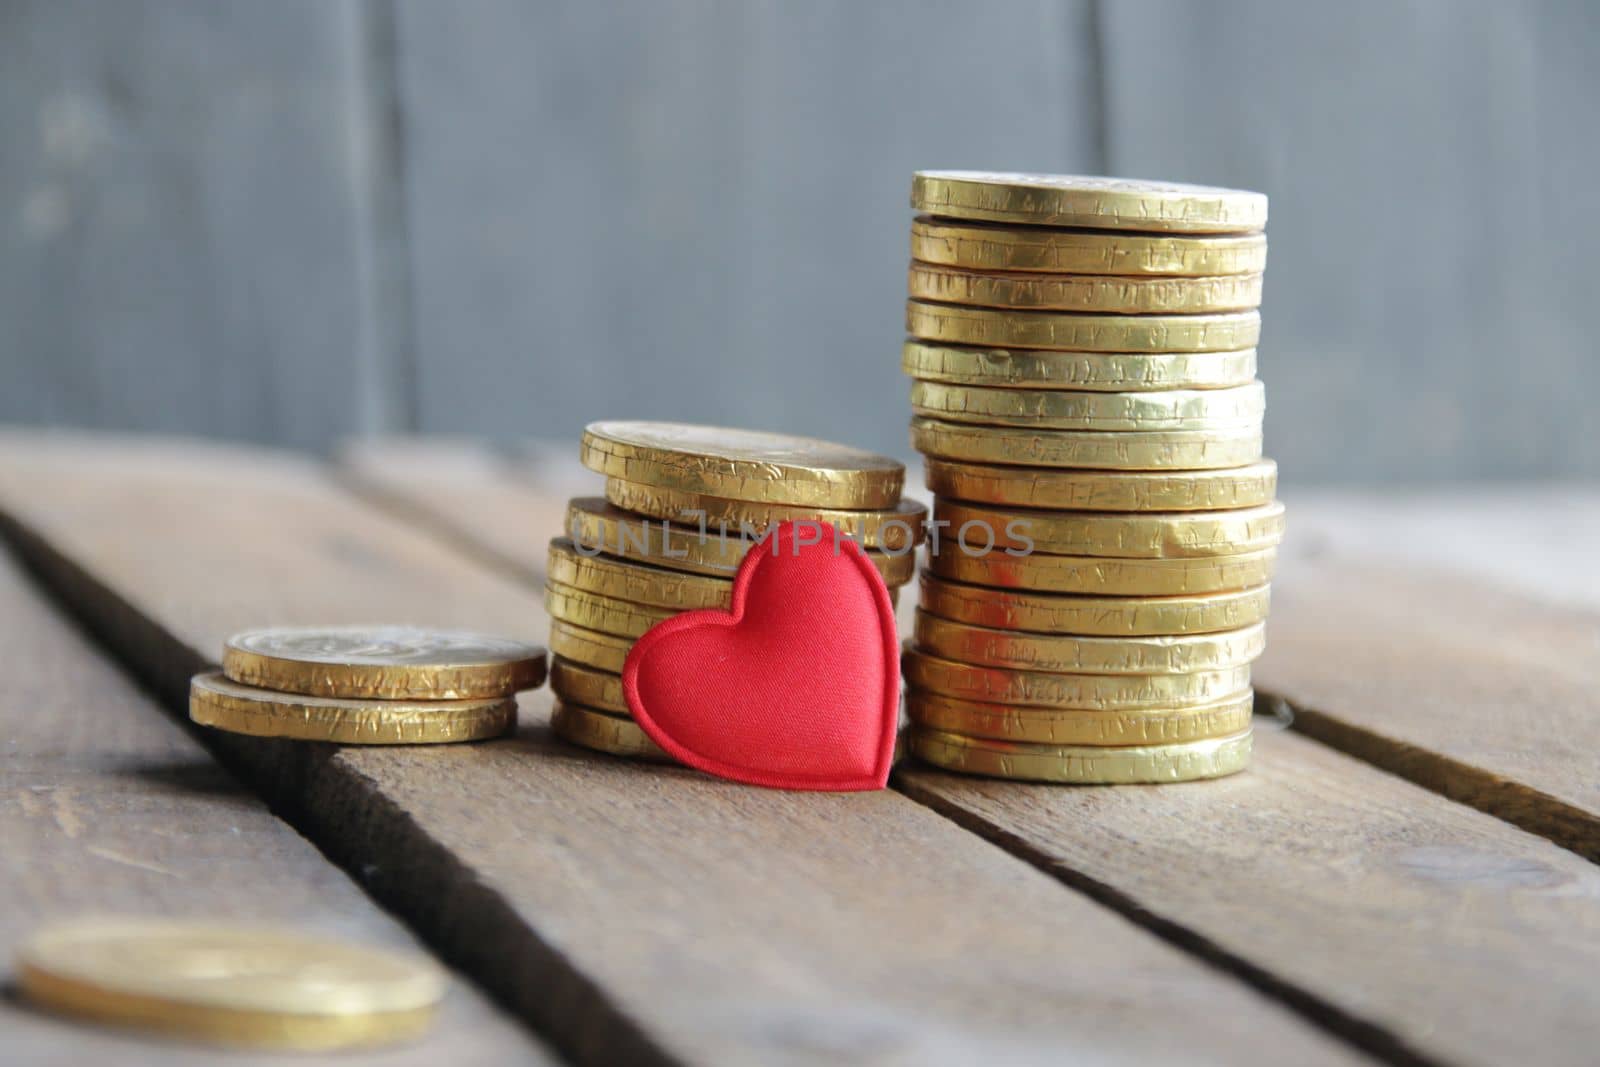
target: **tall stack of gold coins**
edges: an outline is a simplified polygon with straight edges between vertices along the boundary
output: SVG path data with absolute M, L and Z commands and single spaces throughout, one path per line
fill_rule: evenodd
M 664 423 L 608 421 L 590 424 L 583 435 L 581 457 L 585 466 L 606 476 L 604 498 L 575 498 L 569 503 L 565 535 L 550 541 L 545 602 L 551 615 L 551 685 L 558 699 L 552 726 L 558 734 L 580 745 L 620 755 L 659 757 L 663 755 L 630 717 L 619 677 L 632 644 L 656 623 L 685 610 L 729 608 L 733 577 L 743 558 L 769 526 L 795 518 L 829 524 L 862 545 L 893 593 L 914 574 L 914 547 L 923 540 L 926 508 L 901 499 L 905 467 L 893 459 L 822 441 L 768 433 Z
M 1262 458 L 1263 389 L 1255 375 L 1267 201 L 1255 192 L 1099 178 L 970 172 L 923 172 L 916 174 L 904 368 L 912 382 L 912 443 L 924 456 L 934 515 L 913 640 L 904 657 L 911 752 L 946 769 L 1008 778 L 1077 783 L 1166 782 L 1221 776 L 1246 767 L 1251 747 L 1250 663 L 1262 652 L 1269 579 L 1284 523 L 1273 462 Z

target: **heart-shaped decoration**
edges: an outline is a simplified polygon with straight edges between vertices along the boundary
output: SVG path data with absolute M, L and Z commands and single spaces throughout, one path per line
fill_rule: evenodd
M 894 752 L 900 681 L 898 640 L 893 609 L 882 577 L 858 545 L 821 522 L 801 520 L 782 523 L 747 553 L 734 582 L 730 611 L 700 610 L 677 615 L 651 628 L 635 645 L 626 659 L 622 686 L 637 724 L 663 749 L 687 765 L 727 779 L 777 788 L 842 791 L 876 789 L 886 784 Z

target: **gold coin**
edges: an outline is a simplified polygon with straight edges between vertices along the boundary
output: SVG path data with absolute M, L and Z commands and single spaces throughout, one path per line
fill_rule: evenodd
M 952 621 L 993 628 L 1049 634 L 1073 634 L 1093 636 L 1127 636 L 1204 633 L 1238 629 L 1264 620 L 1270 603 L 1268 586 L 1232 592 L 1170 597 L 1091 597 L 1036 593 L 978 587 L 945 580 L 926 572 L 922 573 L 920 606 L 926 611 Z
M 1247 310 L 1261 305 L 1263 275 L 1251 274 L 1177 278 L 1006 272 L 988 272 L 914 261 L 908 269 L 908 294 L 914 299 L 981 307 L 1126 314 L 1182 314 Z
M 922 504 L 907 500 L 885 510 L 845 510 L 722 499 L 695 493 L 625 481 L 614 477 L 606 479 L 606 499 L 616 507 L 665 520 L 698 525 L 703 519 L 717 537 L 725 527 L 731 536 L 759 537 L 766 527 L 790 520 L 813 521 L 819 525 L 819 537 L 829 538 L 833 535 L 820 529 L 821 524 L 832 524 L 842 538 L 857 539 L 865 547 L 908 556 L 923 539 L 927 510 Z
M 243 685 L 308 695 L 354 699 L 448 700 L 502 697 L 541 685 L 545 674 L 545 650 L 539 646 L 493 636 L 406 626 L 402 625 L 290 627 L 249 631 L 231 636 L 224 647 L 223 672 L 228 678 Z
M 1069 352 L 1021 349 L 1015 350 L 936 345 L 910 339 L 903 345 L 902 370 L 909 378 L 988 388 L 1064 389 L 1101 392 L 1128 392 L 1182 389 L 1211 389 L 1246 385 L 1254 379 L 1257 359 L 1255 348 L 1229 352 L 1136 354 Z
M 612 506 L 602 498 L 575 498 L 568 503 L 567 530 L 572 540 L 586 550 L 598 550 L 609 556 L 675 570 L 732 578 L 752 541 L 741 537 L 736 526 L 729 528 L 726 538 L 717 524 L 709 523 L 703 532 L 698 523 L 686 525 L 642 516 Z M 889 554 L 870 549 L 865 553 L 890 587 L 902 586 L 914 576 L 915 562 L 912 553 Z
M 189 712 L 193 722 L 229 732 L 256 736 L 357 745 L 433 744 L 469 741 L 502 736 L 515 725 L 517 709 L 515 697 L 491 697 L 457 700 L 364 700 L 303 695 L 245 686 L 217 672 L 197 674 L 191 680 Z
M 965 464 L 929 457 L 925 462 L 925 485 L 937 495 L 958 500 L 1032 508 L 1098 511 L 1178 511 L 1234 509 L 1269 504 L 1273 499 L 1276 486 L 1276 464 L 1269 459 L 1238 468 L 1185 472 L 1148 471 L 1112 472 Z
M 1000 778 L 1070 784 L 1123 784 L 1179 782 L 1219 777 L 1241 771 L 1248 765 L 1251 748 L 1251 731 L 1216 738 L 1172 744 L 1109 747 L 1030 744 L 969 736 L 914 726 L 906 735 L 912 754 L 935 766 L 956 772 Z
M 1020 707 L 964 700 L 935 693 L 907 690 L 906 703 L 908 718 L 919 727 L 973 737 L 1047 745 L 1127 746 L 1172 744 L 1236 734 L 1251 726 L 1253 695 L 1249 690 L 1215 702 L 1186 708 L 1119 711 L 1092 711 L 1034 707 Z
M 916 417 L 911 422 L 912 447 L 928 455 L 965 462 L 1070 468 L 1133 470 L 1195 470 L 1238 467 L 1260 460 L 1262 452 L 1261 429 L 1253 426 L 1210 430 L 1087 432 L 1039 430 L 1011 427 L 980 426 Z
M 545 588 L 545 605 L 552 617 L 582 628 L 616 636 L 637 639 L 658 623 L 675 615 L 675 611 L 625 601 L 592 593 L 548 579 Z
M 641 758 L 668 762 L 672 759 L 654 743 L 631 718 L 563 701 L 555 704 L 550 724 L 554 733 L 568 741 L 587 748 L 619 756 Z
M 935 499 L 934 520 L 937 529 L 954 531 L 957 550 L 979 555 L 994 547 L 1014 553 L 1125 558 L 1207 557 L 1239 554 L 1277 546 L 1284 532 L 1284 506 L 1278 502 L 1247 508 L 1220 511 L 1107 513 L 998 508 L 940 498 Z
M 1256 310 L 1187 315 L 1122 315 L 978 308 L 911 300 L 907 302 L 906 329 L 914 337 L 946 344 L 1117 353 L 1206 352 L 1239 350 L 1254 347 L 1259 339 L 1260 317 Z
M 868 509 L 893 507 L 901 497 L 905 468 L 896 460 L 846 446 L 790 435 L 669 423 L 612 421 L 591 423 L 583 434 L 581 457 L 584 465 L 605 475 L 634 482 L 731 499 L 829 508 Z
M 634 638 L 620 637 L 575 626 L 559 619 L 552 619 L 550 633 L 551 650 L 557 659 L 562 659 L 601 671 L 620 674 L 624 668 L 626 658 L 634 643 Z
M 1085 431 L 1144 431 L 1209 430 L 1247 427 L 1259 433 L 1264 409 L 1264 390 L 1260 382 L 1225 389 L 1119 393 L 1030 390 L 1010 388 L 981 388 L 915 380 L 911 389 L 911 403 L 915 414 L 947 421 L 1041 429 Z
M 1197 233 L 1239 233 L 1261 230 L 1267 222 L 1268 197 L 1258 192 L 1187 184 L 1092 176 L 966 171 L 918 171 L 914 176 L 910 204 L 915 210 L 935 216 L 1040 225 L 1140 231 Z
M 1262 585 L 1272 578 L 1276 549 L 1232 555 L 1191 558 L 1144 559 L 1118 559 L 1106 557 L 1044 555 L 1008 556 L 1003 550 L 975 556 L 962 552 L 958 544 L 953 551 L 946 547 L 928 556 L 928 569 L 939 576 L 978 585 L 1071 594 L 1164 596 L 1231 591 Z
M 1250 667 L 1244 666 L 1177 674 L 1079 674 L 981 666 L 944 659 L 916 649 L 908 649 L 901 658 L 906 681 L 912 688 L 973 701 L 1020 706 L 1103 711 L 1190 707 L 1237 695 L 1250 687 Z
M 1188 635 L 1132 637 L 1092 637 L 1034 634 L 971 625 L 940 618 L 919 609 L 915 614 L 914 641 L 917 647 L 947 660 L 985 666 L 1036 671 L 1093 674 L 1136 675 L 1226 670 L 1246 666 L 1260 656 L 1265 646 L 1264 624 L 1256 623 L 1237 630 Z
M 692 574 L 579 551 L 569 538 L 555 538 L 550 542 L 547 560 L 547 577 L 552 581 L 616 599 L 676 610 L 726 608 L 731 598 L 732 582 L 730 578 Z
M 377 1046 L 417 1039 L 430 1025 L 447 983 L 442 972 L 425 959 L 266 927 L 193 921 L 127 918 L 87 920 L 46 928 L 19 948 L 17 982 L 22 996 L 45 1009 L 89 1020 L 237 1047 L 306 1051 Z
M 563 701 L 623 715 L 629 714 L 620 674 L 593 669 L 572 661 L 558 657 L 552 662 L 550 678 L 552 691 Z
M 958 222 L 922 216 L 911 223 L 911 258 L 931 263 L 982 270 L 1129 276 L 1209 276 L 1259 273 L 1265 269 L 1268 242 L 1263 234 L 1182 237 L 1075 229 L 1050 229 L 1033 226 L 1009 226 L 974 221 Z

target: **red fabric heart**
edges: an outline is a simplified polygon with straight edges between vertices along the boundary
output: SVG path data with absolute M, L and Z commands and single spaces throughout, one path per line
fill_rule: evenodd
M 893 610 L 883 579 L 856 543 L 813 521 L 794 521 L 780 524 L 765 541 L 751 547 L 734 580 L 730 612 L 698 609 L 656 624 L 635 644 L 625 663 L 622 687 L 638 725 L 663 749 L 687 765 L 727 779 L 777 788 L 844 791 L 882 788 L 886 784 L 893 757 L 899 702 L 898 640 Z

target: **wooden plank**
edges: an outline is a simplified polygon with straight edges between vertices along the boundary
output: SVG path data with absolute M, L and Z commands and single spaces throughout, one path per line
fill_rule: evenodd
M 1346 493 L 1311 495 L 1293 502 L 1292 533 L 1282 552 L 1267 653 L 1256 669 L 1260 689 L 1288 702 L 1297 728 L 1378 765 L 1542 835 L 1593 860 L 1600 860 L 1600 781 L 1592 771 L 1600 742 L 1600 662 L 1595 653 L 1600 623 L 1600 588 L 1593 579 L 1593 531 L 1600 530 L 1600 493 L 1574 487 L 1379 496 Z
M 279 922 L 353 941 L 417 950 L 409 934 L 301 837 L 277 818 L 50 607 L 8 556 L 0 559 L 0 756 L 0 829 L 7 846 L 0 867 L 0 955 L 9 960 L 18 944 L 47 922 L 92 914 L 159 915 Z M 198 1065 L 216 1063 L 217 1051 L 129 1036 L 36 1013 L 9 997 L 0 1000 L 7 1064 L 153 1063 Z M 407 1049 L 337 1056 L 339 1064 L 531 1063 L 556 1063 L 535 1038 L 459 978 L 445 1001 L 439 1024 L 425 1041 Z M 228 1062 L 284 1064 L 284 1056 L 233 1054 Z
M 1410 482 L 1447 477 L 1578 476 L 1600 473 L 1600 439 L 1587 431 L 1600 378 L 1585 295 L 1600 226 L 1596 212 L 1570 210 L 1556 190 L 1581 187 L 1600 167 L 1600 143 L 1589 108 L 1600 74 L 1591 57 L 1600 28 L 1600 10 L 1592 4 L 1461 4 L 1443 0 L 1294 4 L 1249 0 L 1198 4 L 1147 0 L 1103 5 L 1109 168 L 1123 174 L 1214 182 L 1265 190 L 1272 197 L 1262 367 L 1268 390 L 1267 441 L 1287 481 Z
M 289 0 L 269 7 L 246 0 L 220 0 L 200 8 L 146 0 L 104 5 L 80 0 L 31 0 L 7 6 L 0 48 L 0 313 L 14 357 L 0 362 L 0 419 L 40 424 L 171 430 L 317 446 L 363 427 L 360 399 L 377 374 L 368 330 L 365 234 L 360 202 L 366 176 L 362 86 L 352 60 L 360 41 L 353 0 Z
M 691 0 L 539 7 L 508 0 L 448 5 L 400 0 L 398 65 L 406 122 L 405 176 L 414 262 L 421 430 L 518 436 L 533 428 L 571 441 L 592 417 L 652 417 L 787 430 L 906 454 L 905 383 L 898 371 L 911 172 L 918 167 L 955 166 L 1097 171 L 1098 102 L 1088 0 L 1020 0 L 1006 4 L 1004 17 L 973 19 L 963 4 L 891 0 L 706 4 Z
M 1391 1060 L 1495 1063 L 1530 1054 L 1539 1062 L 1583 1062 L 1600 1032 L 1600 998 L 1586 978 L 1600 949 L 1600 913 L 1594 906 L 1600 871 L 1553 846 L 1301 739 L 1264 730 L 1254 773 L 1224 781 L 1171 788 L 1073 790 L 977 781 L 915 768 L 899 772 L 898 787 L 1193 950 L 1285 999 Z M 1349 647 L 1336 622 L 1319 627 L 1321 675 L 1357 690 L 1378 715 L 1389 714 L 1386 687 L 1412 692 L 1445 683 L 1425 672 L 1411 678 L 1398 659 L 1385 670 L 1326 651 Z M 449 486 L 416 484 L 412 465 L 370 449 L 352 468 L 361 481 L 404 496 L 448 523 Z M 525 525 L 550 507 L 531 486 L 507 484 L 499 510 Z M 1308 597 L 1296 585 L 1297 566 L 1286 566 L 1287 601 L 1322 619 L 1330 591 Z M 1294 543 L 1324 544 L 1297 508 Z M 1571 752 L 1564 765 L 1581 776 L 1592 762 Z M 1374 513 L 1351 522 L 1356 529 L 1383 528 Z M 1526 669 L 1503 684 L 1527 687 Z M 1279 643 L 1281 624 L 1275 614 L 1271 643 Z M 1372 644 L 1396 641 L 1393 629 Z
M 322 847 L 463 967 L 583 1062 L 835 1062 L 841 1058 L 929 1062 L 1102 1060 L 1258 1063 L 1351 1061 L 1349 1051 L 1262 996 L 1200 964 L 895 792 L 846 795 L 795 794 L 737 787 L 681 770 L 614 760 L 561 745 L 547 734 L 544 692 L 525 703 L 531 721 L 514 740 L 437 749 L 322 749 L 213 738 Z M 0 499 L 13 537 L 58 590 L 172 702 L 231 630 L 254 623 L 385 618 L 527 633 L 542 617 L 538 596 L 443 548 L 436 540 L 342 494 L 304 465 L 239 451 L 116 440 L 53 442 L 26 437 L 0 442 Z

